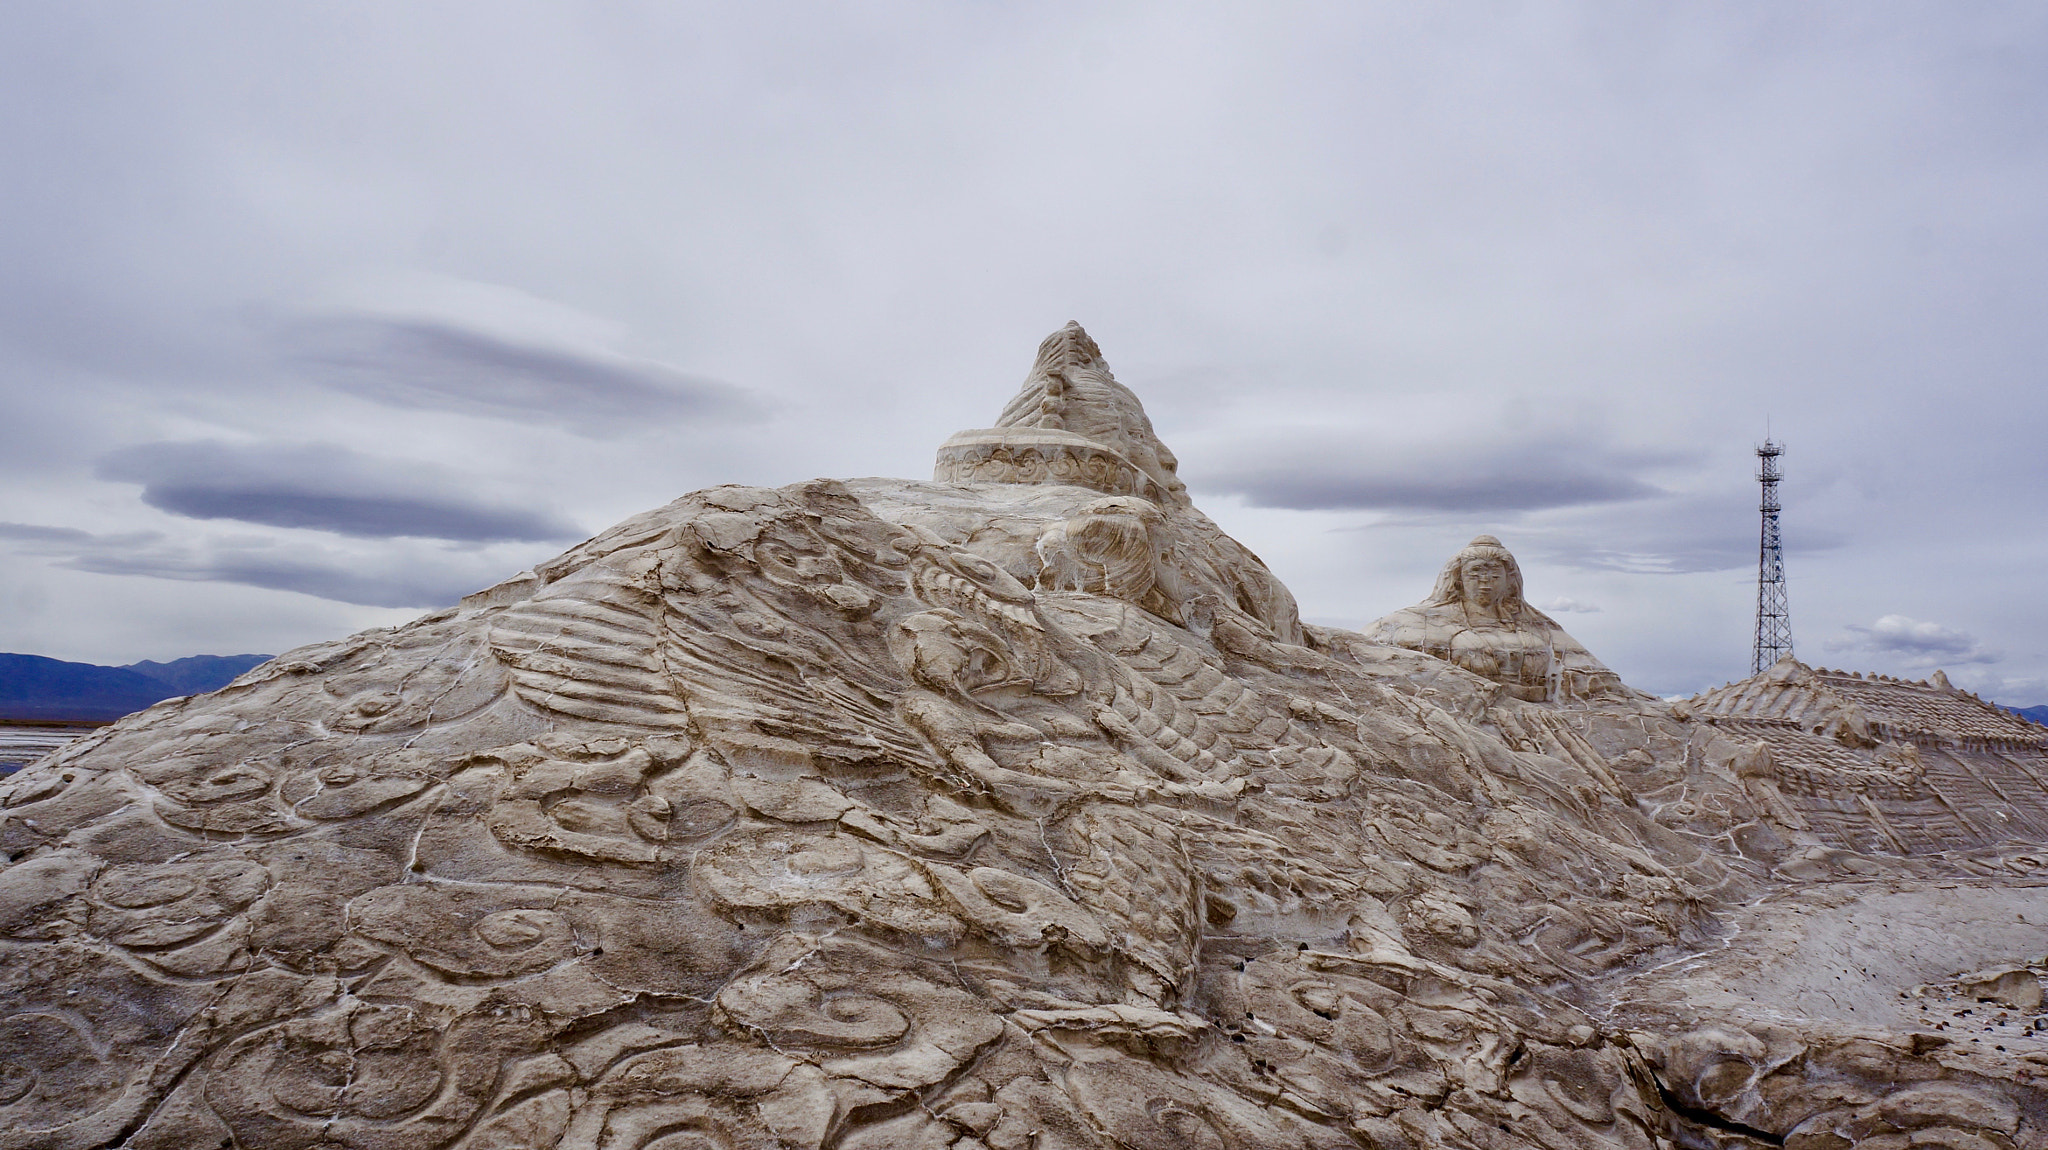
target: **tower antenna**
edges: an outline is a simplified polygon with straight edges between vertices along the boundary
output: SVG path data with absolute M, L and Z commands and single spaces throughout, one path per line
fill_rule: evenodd
M 1755 449 L 1759 464 L 1761 529 L 1759 554 L 1757 610 L 1751 673 L 1762 672 L 1793 652 L 1780 534 L 1778 484 L 1781 477 L 1777 461 L 1785 449 L 1767 436 L 1766 442 Z

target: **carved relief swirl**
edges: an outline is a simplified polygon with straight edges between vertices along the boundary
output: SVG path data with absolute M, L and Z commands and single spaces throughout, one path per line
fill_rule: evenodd
M 750 971 L 738 975 L 717 997 L 717 1014 L 731 1030 L 757 1037 L 778 1051 L 809 1054 L 830 1074 L 857 1076 L 866 1082 L 892 1089 L 916 1089 L 938 1080 L 1002 1033 L 1002 1025 L 988 1004 L 960 990 L 942 986 L 910 971 L 888 967 L 887 952 L 855 940 L 788 934 L 778 939 Z
M 350 926 L 357 934 L 398 948 L 423 965 L 447 975 L 465 978 L 508 978 L 546 969 L 576 954 L 574 928 L 568 916 L 555 908 L 565 896 L 550 888 L 489 888 L 469 890 L 419 885 L 392 885 L 356 897 L 347 909 Z
M 260 1030 L 235 1041 L 214 1058 L 206 1080 L 205 1097 L 243 1144 L 277 1150 L 333 1145 L 356 1150 L 436 1150 L 460 1134 L 488 1100 L 504 1055 L 531 1045 L 529 1026 L 504 1016 L 472 1015 L 448 1021 L 426 1007 L 351 1000 Z
M 829 1117 L 833 1106 L 816 1086 L 816 1072 L 781 1054 L 740 1045 L 691 1043 L 654 1050 L 623 1061 L 590 1090 L 590 1100 L 579 1109 L 558 1145 L 610 1150 L 780 1150 L 791 1145 L 816 1145 L 824 1130 L 814 1127 L 816 1137 L 801 1137 L 798 1123 L 763 1120 L 763 1105 L 776 1097 L 814 1102 L 817 1111 Z
M 26 1011 L 0 1019 L 0 1128 L 0 1145 L 29 1145 L 22 1136 L 53 1130 L 105 1108 L 119 1096 L 133 1069 L 117 1052 L 105 1049 L 82 1020 L 60 1009 Z

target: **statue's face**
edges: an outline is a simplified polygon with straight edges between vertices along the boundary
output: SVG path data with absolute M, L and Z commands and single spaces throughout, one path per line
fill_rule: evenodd
M 1508 572 L 1505 564 L 1496 558 L 1476 556 L 1464 561 L 1460 567 L 1461 591 L 1466 602 L 1490 608 L 1496 606 L 1504 595 L 1508 585 Z

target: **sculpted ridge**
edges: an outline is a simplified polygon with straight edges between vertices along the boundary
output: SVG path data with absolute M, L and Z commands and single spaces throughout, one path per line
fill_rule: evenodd
M 997 425 L 948 440 L 932 482 L 876 479 L 701 491 L 638 516 L 446 612 L 283 655 L 212 695 L 167 702 L 78 743 L 0 786 L 0 1148 L 876 1148 L 2037 1146 L 2048 1115 L 2033 1076 L 2048 1044 L 2001 1020 L 1996 1043 L 1933 1027 L 1930 1004 L 2033 991 L 2048 853 L 1998 820 L 1958 818 L 1924 838 L 1863 833 L 1942 800 L 1939 771 L 1844 795 L 1778 784 L 1808 737 L 1876 757 L 1897 739 L 1772 726 L 1783 682 L 1674 707 L 1627 690 L 1579 644 L 1465 561 L 1513 562 L 1490 538 L 1446 570 L 1456 585 L 1371 636 L 1303 625 L 1281 581 L 1189 503 L 1173 457 L 1087 335 L 1074 324 L 1051 337 Z M 2023 787 L 2043 749 L 2016 736 L 1967 763 L 2028 828 L 2048 825 L 2048 786 Z M 1436 645 L 1432 629 L 1452 607 L 1473 639 Z

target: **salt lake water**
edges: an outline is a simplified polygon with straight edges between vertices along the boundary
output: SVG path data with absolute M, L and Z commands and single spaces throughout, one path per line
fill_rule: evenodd
M 0 725 L 0 775 L 9 774 L 78 738 L 93 732 L 96 728 L 88 726 L 66 726 Z

